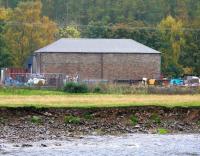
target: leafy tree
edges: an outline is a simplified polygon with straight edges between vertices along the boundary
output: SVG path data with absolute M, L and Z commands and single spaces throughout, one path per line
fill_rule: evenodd
M 0 0 L 0 5 L 6 8 L 12 8 L 16 7 L 19 2 L 23 0 Z
M 3 32 L 5 27 L 5 23 L 4 23 L 8 16 L 8 13 L 9 11 L 3 8 L 0 8 L 0 68 L 3 67 L 7 67 L 11 65 L 11 55 L 8 51 L 6 43 L 4 37 Z
M 59 32 L 59 36 L 63 38 L 80 38 L 80 33 L 78 29 L 74 26 L 67 26 L 63 28 L 60 28 Z
M 180 61 L 183 66 L 186 70 L 187 71 L 186 74 L 191 74 L 200 75 L 200 43 L 200 31 L 189 31 L 185 32 L 186 39 L 186 43 L 184 47 L 183 52 L 181 54 Z M 188 69 L 190 69 L 190 70 L 188 73 Z
M 104 22 L 92 22 L 94 21 L 90 22 L 89 24 L 83 32 L 83 37 L 94 38 L 110 38 L 111 32 L 111 30 L 108 24 L 106 27 Z
M 163 70 L 164 72 L 170 70 L 167 68 L 171 68 L 171 66 L 176 66 L 174 67 L 180 68 L 179 60 L 182 49 L 183 46 L 185 42 L 184 37 L 183 30 L 183 26 L 182 22 L 175 19 L 171 16 L 168 16 L 166 19 L 162 20 L 160 24 L 158 26 L 159 29 L 162 37 L 162 42 L 164 43 L 164 47 L 161 48 L 163 61 Z
M 47 17 L 45 16 L 41 16 L 41 10 L 42 6 L 40 1 L 36 1 L 34 2 L 21 2 L 10 14 L 8 21 L 7 20 L 8 23 L 5 30 L 6 41 L 9 45 L 9 50 L 11 51 L 13 58 L 13 62 L 14 66 L 19 67 L 23 66 L 27 59 L 32 53 L 35 50 L 44 46 L 53 41 L 54 41 L 55 35 L 57 31 L 57 25 Z
M 55 23 L 50 20 L 56 21 L 60 28 L 61 37 L 80 37 L 80 33 L 82 37 L 97 38 L 130 38 L 135 40 L 162 52 L 162 69 L 165 74 L 173 76 L 179 75 L 183 66 L 187 72 L 191 71 L 195 74 L 200 74 L 199 61 L 199 52 L 200 54 L 199 42 L 200 12 L 200 0 L 41 0 L 43 8 L 39 0 L 0 0 L 0 6 L 7 8 L 12 8 L 12 10 L 7 21 L 0 24 L 1 33 L 0 38 L 1 58 L 10 58 L 11 53 L 16 66 L 21 66 L 28 55 L 30 55 L 34 50 L 43 46 L 54 40 L 54 37 L 57 29 Z M 71 23 L 75 23 L 79 29 L 73 26 L 68 27 L 64 27 L 65 24 L 69 25 Z M 183 27 L 191 30 L 182 29 Z M 9 62 L 4 59 L 5 63 Z M 6 43 L 4 40 L 6 37 Z M 156 28 L 155 26 L 159 24 Z

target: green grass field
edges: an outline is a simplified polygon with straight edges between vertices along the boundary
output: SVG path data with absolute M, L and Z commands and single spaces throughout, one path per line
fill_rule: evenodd
M 59 108 L 60 107 L 68 108 L 72 107 L 77 108 L 91 108 L 102 107 L 116 107 L 139 106 L 153 106 L 176 107 L 191 107 L 200 106 L 200 95 L 114 95 L 90 94 L 88 95 L 32 95 L 28 96 L 16 95 L 0 95 L 0 107 L 31 107 L 31 106 L 39 108 L 44 107 L 44 108 L 53 107 Z
M 31 89 L 24 89 L 8 88 L 0 88 L 0 95 L 22 95 L 26 96 L 33 95 L 65 95 L 65 93 L 61 91 L 51 90 L 47 90 Z
M 142 106 L 151 106 L 172 107 L 200 107 L 200 94 L 194 95 L 138 95 L 128 94 L 124 95 L 120 94 L 67 94 L 61 91 L 36 90 L 20 89 L 0 89 L 0 107 L 11 107 L 15 108 L 20 107 L 25 107 L 48 108 L 87 108 L 110 107 L 119 107 Z

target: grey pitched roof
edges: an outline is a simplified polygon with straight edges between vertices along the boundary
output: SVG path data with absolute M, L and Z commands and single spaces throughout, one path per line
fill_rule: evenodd
M 73 53 L 160 53 L 160 52 L 153 49 L 135 41 L 130 39 L 69 39 L 63 38 L 47 46 L 36 51 L 35 50 L 36 53 L 53 52 Z

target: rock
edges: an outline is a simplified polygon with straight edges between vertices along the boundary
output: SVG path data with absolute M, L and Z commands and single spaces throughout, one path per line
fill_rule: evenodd
M 28 144 L 22 144 L 21 148 L 22 147 L 32 147 L 34 145 Z
M 47 147 L 47 145 L 45 144 L 41 144 L 41 147 Z
M 200 110 L 190 110 L 192 111 L 189 110 L 187 114 L 187 116 L 185 120 L 189 122 L 195 120 L 197 120 L 200 116 Z
M 183 131 L 184 130 L 183 126 L 179 125 L 177 126 L 178 128 L 178 130 Z
M 142 127 L 138 124 L 134 126 L 134 128 L 138 128 Z
M 20 145 L 16 144 L 17 145 L 13 145 L 13 147 L 20 147 Z
M 45 112 L 44 115 L 47 116 L 52 116 L 52 114 L 48 112 Z
M 61 146 L 61 143 L 56 143 L 55 146 Z

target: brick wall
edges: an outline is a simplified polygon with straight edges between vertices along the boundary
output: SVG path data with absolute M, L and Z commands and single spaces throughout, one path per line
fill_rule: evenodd
M 79 73 L 81 80 L 94 79 L 103 79 L 107 80 L 124 79 L 126 80 L 131 79 L 140 79 L 144 77 L 153 78 L 160 78 L 160 73 L 161 59 L 160 54 L 99 54 L 77 53 L 42 53 L 36 55 L 36 60 L 38 65 L 37 68 L 37 72 L 46 73 L 57 73 L 72 74 Z

